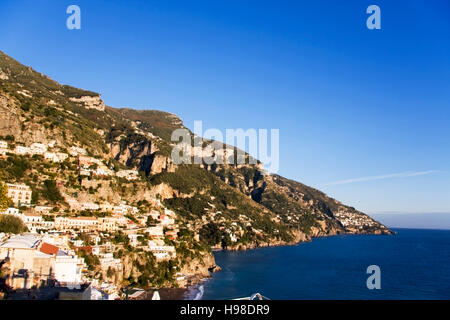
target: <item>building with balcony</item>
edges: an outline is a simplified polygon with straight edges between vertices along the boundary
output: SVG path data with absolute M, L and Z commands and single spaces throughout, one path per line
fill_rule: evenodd
M 30 187 L 26 185 L 22 184 L 9 184 L 8 182 L 7 187 L 7 196 L 12 200 L 14 204 L 18 206 L 25 205 L 30 205 L 31 203 L 32 191 Z

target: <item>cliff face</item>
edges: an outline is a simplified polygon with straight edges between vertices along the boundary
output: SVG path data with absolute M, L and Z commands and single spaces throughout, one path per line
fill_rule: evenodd
M 93 109 L 101 111 L 105 111 L 105 105 L 103 101 L 101 100 L 100 96 L 83 96 L 79 98 L 77 98 L 73 97 L 69 99 L 73 102 L 81 104 L 87 109 Z
M 261 162 L 255 165 L 174 165 L 170 156 L 173 145 L 170 139 L 173 130 L 185 127 L 178 117 L 169 113 L 153 110 L 118 109 L 105 106 L 98 93 L 62 85 L 27 67 L 0 52 L 0 136 L 14 136 L 14 144 L 56 141 L 56 146 L 62 149 L 77 146 L 86 148 L 89 154 L 116 165 L 141 171 L 143 175 L 139 180 L 129 184 L 117 185 L 114 181 L 97 188 L 97 192 L 90 193 L 61 186 L 61 190 L 69 194 L 77 192 L 81 200 L 100 201 L 115 198 L 135 203 L 141 200 L 153 200 L 158 197 L 170 208 L 176 212 L 180 223 L 196 234 L 204 234 L 212 246 L 232 248 L 246 248 L 264 245 L 276 245 L 307 241 L 312 237 L 349 233 L 390 234 L 390 230 L 354 208 L 347 206 L 315 189 L 277 175 L 264 175 Z M 208 232 L 219 233 L 221 237 L 215 237 Z M 204 141 L 204 147 L 208 146 L 213 141 Z M 85 185 L 85 190 L 96 185 Z M 69 178 L 61 176 L 61 180 Z
M 210 277 L 215 268 L 217 268 L 214 257 L 211 253 L 205 253 L 200 257 L 190 259 L 184 264 L 180 271 L 183 274 L 188 275 L 187 277 L 179 281 L 179 285 L 182 287 L 186 287 L 190 285 L 195 284 L 206 278 Z
M 31 121 L 27 121 L 27 118 L 22 115 L 20 106 L 16 100 L 6 95 L 0 95 L 0 135 L 3 136 L 11 135 L 12 132 L 16 138 L 17 136 L 17 142 L 27 143 L 40 142 L 50 142 L 49 138 L 53 136 L 53 132 L 38 123 Z

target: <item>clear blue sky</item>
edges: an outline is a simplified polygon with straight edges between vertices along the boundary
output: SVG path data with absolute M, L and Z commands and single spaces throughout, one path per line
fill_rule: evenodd
M 99 92 L 109 106 L 159 109 L 175 113 L 192 129 L 194 120 L 203 120 L 205 128 L 279 128 L 281 144 L 279 173 L 320 189 L 344 202 L 366 211 L 450 212 L 450 1 L 429 1 L 255 1 L 107 1 L 1 0 L 0 5 L 0 50 L 60 82 Z M 66 7 L 71 4 L 80 5 L 82 12 L 82 30 L 70 32 L 66 27 Z M 366 9 L 371 3 L 381 7 L 382 30 L 366 29 Z

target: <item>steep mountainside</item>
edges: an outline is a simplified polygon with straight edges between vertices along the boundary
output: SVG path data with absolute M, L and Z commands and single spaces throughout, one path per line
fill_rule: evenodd
M 115 179 L 96 181 L 80 178 L 75 167 L 76 163 L 67 163 L 64 168 L 43 168 L 38 172 L 39 165 L 25 164 L 26 174 L 14 174 L 17 163 L 5 161 L 0 167 L 4 180 L 28 183 L 39 196 L 34 202 L 41 204 L 55 203 L 66 209 L 66 198 L 76 193 L 79 198 L 97 202 L 104 201 L 116 202 L 122 200 L 132 204 L 159 199 L 178 214 L 179 223 L 191 231 L 208 230 L 211 234 L 207 242 L 213 246 L 226 246 L 230 248 L 245 248 L 263 245 L 276 245 L 305 241 L 315 236 L 351 233 L 390 234 L 390 230 L 354 208 L 346 206 L 317 190 L 277 175 L 264 175 L 260 165 L 174 165 L 170 156 L 173 145 L 170 139 L 173 130 L 184 127 L 182 121 L 175 115 L 160 111 L 148 110 L 117 109 L 105 106 L 99 94 L 59 84 L 54 81 L 0 52 L 0 136 L 13 146 L 55 142 L 55 146 L 64 151 L 73 146 L 84 147 L 89 155 L 101 159 L 113 170 L 133 168 L 141 172 L 139 180 L 132 182 Z M 58 181 L 58 188 L 62 195 L 60 199 L 48 199 L 44 183 L 49 177 Z M 205 146 L 212 141 L 204 141 Z

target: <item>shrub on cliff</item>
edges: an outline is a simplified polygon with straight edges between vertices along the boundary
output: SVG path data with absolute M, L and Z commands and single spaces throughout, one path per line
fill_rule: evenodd
M 13 155 L 8 157 L 7 161 L 0 161 L 0 169 L 4 175 L 6 180 L 16 179 L 20 179 L 24 177 L 26 171 L 31 168 L 30 162 L 26 157 Z
M 57 189 L 56 181 L 52 180 L 48 180 L 44 181 L 44 188 L 42 191 L 42 196 L 46 199 L 52 202 L 55 202 L 63 200 L 63 198 L 58 188 Z
M 202 227 L 199 232 L 200 240 L 205 242 L 212 246 L 216 245 L 217 244 L 221 241 L 222 235 L 222 234 L 218 227 L 215 223 L 211 222 Z

